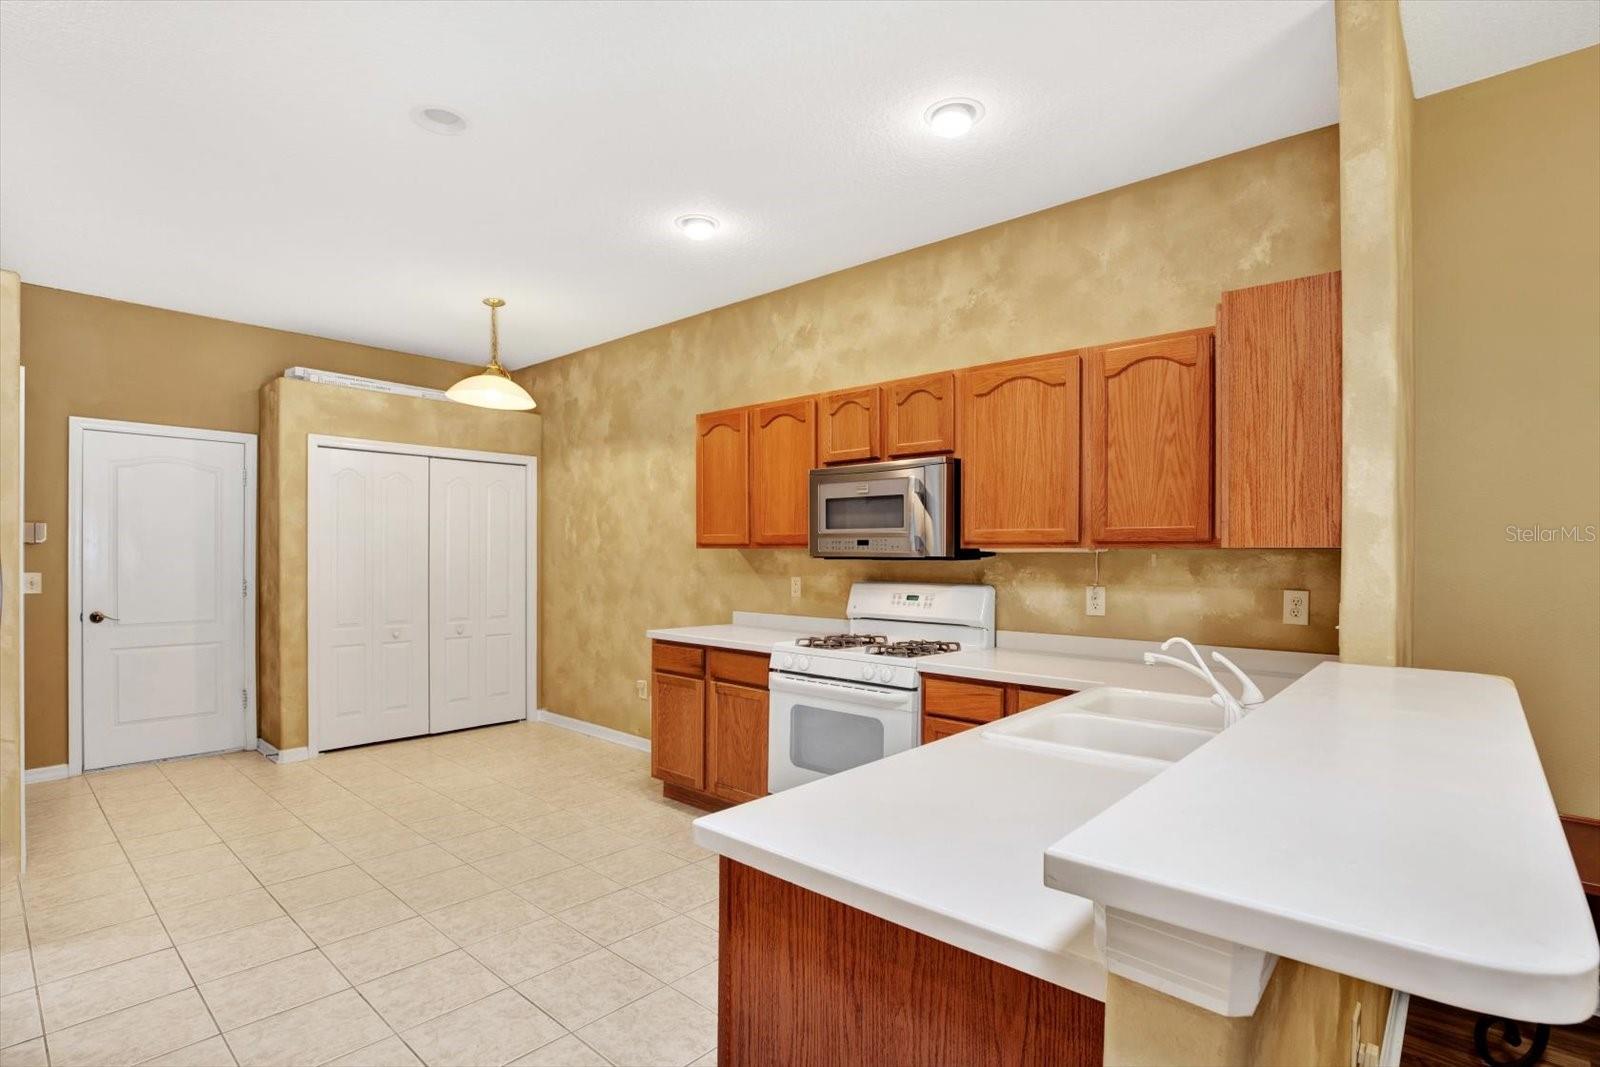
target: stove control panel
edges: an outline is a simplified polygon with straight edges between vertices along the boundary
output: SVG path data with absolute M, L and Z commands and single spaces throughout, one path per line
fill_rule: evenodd
M 922 592 L 895 592 L 892 596 L 891 603 L 897 608 L 913 611 L 924 611 L 931 612 L 935 609 L 936 594 L 924 591 Z

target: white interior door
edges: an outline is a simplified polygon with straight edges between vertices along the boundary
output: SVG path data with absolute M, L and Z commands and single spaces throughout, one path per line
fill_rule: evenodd
M 81 641 L 83 766 L 87 769 L 243 747 L 246 739 L 247 659 L 245 648 L 246 572 L 245 445 L 238 441 L 203 440 L 88 429 L 83 432 L 81 456 Z
M 526 718 L 527 578 L 526 469 L 520 466 L 474 461 L 431 459 L 431 577 L 432 607 L 431 731 L 438 732 Z
M 314 491 L 319 493 L 316 526 L 318 574 L 311 576 L 312 595 L 320 598 L 317 613 L 317 652 L 318 748 L 323 750 L 425 734 L 429 727 L 428 588 L 429 462 L 425 457 L 318 447 Z

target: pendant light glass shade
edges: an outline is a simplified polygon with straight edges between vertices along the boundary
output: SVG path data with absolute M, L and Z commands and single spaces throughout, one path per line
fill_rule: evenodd
M 491 324 L 491 360 L 483 372 L 463 379 L 449 388 L 446 393 L 447 398 L 456 402 L 487 409 L 525 411 L 535 409 L 537 405 L 529 393 L 509 377 L 500 364 L 498 357 L 498 334 L 497 311 L 506 302 L 497 298 L 487 298 L 482 302 L 490 308 Z

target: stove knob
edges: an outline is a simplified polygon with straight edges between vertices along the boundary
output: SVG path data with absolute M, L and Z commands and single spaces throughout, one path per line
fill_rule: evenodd
M 886 683 L 890 682 L 894 675 L 892 668 L 885 667 L 878 669 L 878 679 Z
M 804 671 L 809 670 L 811 665 L 811 660 L 809 656 L 802 655 L 798 659 L 796 664 L 799 670 Z
M 870 681 L 874 675 L 874 668 L 869 665 L 861 667 L 861 675 L 864 680 Z
M 784 669 L 788 669 L 794 667 L 795 657 L 791 654 L 785 654 L 781 656 L 780 666 Z

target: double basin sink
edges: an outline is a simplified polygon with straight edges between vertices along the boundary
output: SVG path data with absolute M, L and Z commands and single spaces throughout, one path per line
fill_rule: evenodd
M 1022 716 L 1002 720 L 983 728 L 983 737 L 991 742 L 1032 749 L 1070 758 L 1142 768 L 1157 771 L 1189 754 L 1217 734 L 1224 726 L 1224 710 L 1206 698 L 1163 694 L 1112 687 L 1085 690 Z

